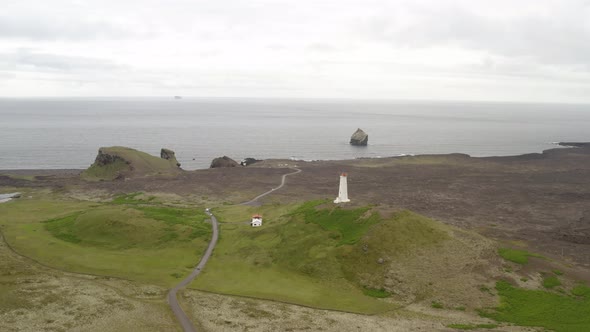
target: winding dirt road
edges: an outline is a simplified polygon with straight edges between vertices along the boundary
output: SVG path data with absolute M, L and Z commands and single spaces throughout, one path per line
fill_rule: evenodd
M 211 240 L 205 253 L 198 264 L 189 276 L 188 276 L 168 292 L 167 299 L 173 312 L 177 318 L 182 327 L 184 332 L 196 332 L 196 330 L 192 323 L 180 306 L 177 299 L 177 292 L 181 289 L 185 287 L 198 276 L 211 256 L 218 240 L 219 231 L 218 222 L 215 216 L 210 211 L 205 212 L 211 217 L 212 228 L 213 232 Z M 257 200 L 283 187 L 287 176 L 299 173 L 302 170 L 295 168 L 296 172 L 289 173 L 282 176 L 281 184 L 277 187 L 270 190 L 256 197 L 252 200 L 241 204 L 243 205 L 256 205 Z
M 259 199 L 274 192 L 275 191 L 283 187 L 285 183 L 287 175 L 288 176 L 293 175 L 301 172 L 301 170 L 297 168 L 291 168 L 297 171 L 294 172 L 285 174 L 282 177 L 281 184 L 277 187 L 270 190 L 264 193 L 259 195 L 250 201 L 242 203 L 241 205 L 257 205 Z

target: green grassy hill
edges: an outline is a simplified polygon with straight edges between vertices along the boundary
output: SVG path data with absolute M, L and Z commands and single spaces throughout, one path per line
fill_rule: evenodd
M 476 266 L 484 269 L 492 263 L 483 257 L 490 252 L 495 258 L 495 249 L 485 239 L 409 212 L 400 212 L 390 217 L 382 217 L 374 207 L 347 209 L 326 205 L 321 202 L 307 202 L 299 206 L 227 207 L 216 210 L 222 224 L 221 239 L 213 257 L 201 276 L 192 284 L 194 288 L 222 293 L 270 299 L 324 308 L 364 313 L 376 313 L 393 308 L 392 302 L 399 303 L 410 301 L 442 301 L 445 306 L 479 306 L 486 301 L 478 298 L 492 298 L 478 290 L 479 284 L 490 280 L 463 267 Z M 252 228 L 246 223 L 230 223 L 234 221 L 245 221 L 253 213 L 262 213 L 265 219 L 263 228 Z M 435 282 L 447 287 L 452 283 L 460 283 L 449 290 L 440 288 Z M 434 255 L 426 260 L 422 255 Z M 445 263 L 433 264 L 438 259 Z
M 111 203 L 92 203 L 64 200 L 56 200 L 49 197 L 41 199 L 20 200 L 0 205 L 0 226 L 9 244 L 17 251 L 42 263 L 56 268 L 74 272 L 111 276 L 154 283 L 167 286 L 175 283 L 190 272 L 200 259 L 210 239 L 211 227 L 202 209 L 173 207 L 151 202 L 134 200 L 131 194 L 129 199 L 116 199 Z
M 161 174 L 167 175 L 180 173 L 181 169 L 177 165 L 176 159 L 170 160 L 162 159 L 134 149 L 116 146 L 114 147 L 101 147 L 95 161 L 89 168 L 82 173 L 83 178 L 89 180 L 111 180 L 119 178 L 132 177 Z

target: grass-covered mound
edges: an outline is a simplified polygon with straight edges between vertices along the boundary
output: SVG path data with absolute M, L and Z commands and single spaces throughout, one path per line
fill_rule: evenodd
M 154 203 L 141 203 L 137 200 L 117 198 L 111 203 L 92 203 L 63 200 L 22 200 L 0 205 L 0 224 L 8 242 L 18 252 L 49 266 L 69 271 L 119 277 L 129 279 L 145 281 L 169 286 L 188 273 L 198 262 L 210 239 L 211 228 L 203 209 L 172 207 Z
M 100 148 L 94 163 L 86 170 L 82 174 L 83 178 L 89 180 L 111 180 L 129 177 L 139 177 L 148 175 L 163 174 L 176 174 L 180 172 L 176 159 L 167 159 L 159 158 L 131 148 L 115 146 L 116 147 L 104 147 Z
M 496 289 L 501 298 L 500 306 L 493 310 L 482 312 L 482 315 L 496 320 L 508 322 L 523 326 L 540 326 L 558 332 L 581 332 L 590 331 L 590 288 L 584 285 L 579 285 L 573 288 L 569 296 L 541 290 L 531 290 L 518 288 L 505 281 L 499 281 L 496 285 Z
M 296 206 L 272 206 L 260 207 L 232 206 L 216 210 L 215 213 L 222 223 L 220 239 L 212 257 L 202 274 L 192 283 L 191 287 L 215 292 L 275 300 L 320 308 L 366 313 L 375 313 L 388 310 L 391 306 L 376 299 L 363 294 L 362 289 L 344 279 L 340 267 L 337 256 L 340 238 L 335 232 L 325 230 L 319 225 L 301 220 L 301 216 L 291 214 Z M 247 222 L 253 213 L 261 213 L 264 219 L 262 228 L 251 228 Z
M 493 303 L 493 297 L 480 291 L 482 285 L 489 283 L 499 262 L 492 242 L 476 234 L 458 229 L 408 211 L 400 211 L 372 226 L 354 245 L 343 247 L 338 254 L 341 268 L 346 278 L 368 289 L 382 290 L 389 293 L 399 301 L 408 302 L 415 301 L 429 303 L 434 301 L 444 308 L 464 307 L 475 308 Z
M 210 233 L 210 226 L 202 221 L 205 217 L 199 210 L 191 209 L 179 209 L 167 207 L 138 207 L 116 206 L 101 206 L 88 210 L 74 213 L 64 217 L 47 220 L 43 222 L 47 231 L 55 237 L 64 241 L 85 246 L 91 246 L 109 249 L 125 249 L 136 248 L 151 249 L 170 245 L 170 242 L 186 242 Z
M 378 214 L 371 211 L 371 207 L 364 207 L 351 210 L 338 207 L 319 209 L 315 208 L 324 201 L 311 201 L 304 204 L 291 214 L 301 218 L 307 223 L 311 222 L 317 224 L 323 229 L 331 232 L 332 237 L 339 239 L 338 245 L 347 244 L 355 244 L 360 238 L 368 229 L 372 225 L 378 222 L 380 218 Z
M 225 207 L 215 211 L 221 222 L 221 237 L 213 257 L 200 277 L 191 286 L 196 288 L 222 293 L 264 298 L 318 307 L 365 313 L 376 313 L 391 308 L 387 301 L 396 301 L 431 299 L 441 300 L 445 305 L 480 305 L 488 302 L 476 301 L 480 297 L 490 296 L 479 291 L 479 284 L 488 281 L 487 277 L 471 272 L 472 267 L 484 270 L 491 263 L 480 256 L 489 252 L 495 257 L 494 248 L 481 237 L 459 231 L 427 218 L 408 212 L 399 212 L 390 217 L 382 217 L 375 207 L 343 208 L 321 202 L 308 202 L 299 206 Z M 265 223 L 259 228 L 251 228 L 246 221 L 255 213 L 262 213 Z M 438 283 L 448 283 L 440 278 L 449 278 L 450 282 L 459 283 L 449 290 L 439 288 Z M 385 301 L 378 298 L 390 298 Z

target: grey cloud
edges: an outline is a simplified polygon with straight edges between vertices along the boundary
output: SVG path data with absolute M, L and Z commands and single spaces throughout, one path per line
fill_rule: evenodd
M 216 57 L 222 54 L 222 53 L 220 50 L 216 49 L 212 49 L 210 50 L 206 50 L 199 52 L 199 56 L 202 58 L 207 58 Z
M 287 49 L 287 46 L 283 45 L 285 44 L 272 43 L 267 45 L 266 48 L 271 50 L 274 51 L 282 51 Z
M 0 71 L 0 80 L 8 79 L 12 79 L 16 77 L 17 76 L 13 73 L 5 72 Z
M 519 16 L 511 18 L 491 18 L 457 7 L 447 7 L 437 10 L 412 7 L 408 13 L 417 18 L 413 23 L 404 25 L 398 23 L 397 17 L 404 14 L 393 10 L 389 16 L 383 15 L 366 21 L 363 29 L 373 38 L 387 41 L 398 47 L 426 47 L 446 45 L 485 51 L 495 54 L 507 56 L 529 57 L 543 63 L 581 65 L 585 66 L 590 63 L 590 27 L 587 23 L 590 15 L 590 2 L 576 2 L 578 6 L 569 3 L 563 8 L 558 8 L 552 16 Z
M 515 98 L 516 92 L 505 87 L 511 84 L 529 89 L 523 99 L 537 99 L 535 88 L 539 83 L 575 87 L 589 84 L 590 74 L 590 0 L 548 0 L 538 1 L 482 0 L 357 0 L 292 2 L 268 0 L 255 1 L 159 0 L 102 0 L 98 2 L 79 0 L 9 0 L 0 9 L 0 73 L 9 73 L 17 82 L 29 80 L 23 85 L 14 84 L 14 90 L 21 94 L 35 94 L 37 80 L 56 81 L 51 93 L 72 94 L 71 84 L 85 84 L 87 89 L 80 93 L 121 94 L 151 93 L 231 95 L 265 95 L 267 90 L 284 89 L 284 95 L 330 95 L 344 89 L 352 96 L 390 96 L 391 91 L 399 91 L 400 97 L 422 96 L 424 91 L 448 91 L 445 84 L 467 88 L 450 91 L 448 98 L 495 98 L 505 92 L 507 98 Z M 114 51 L 101 53 L 102 60 L 92 52 L 97 49 Z M 563 88 L 563 96 L 567 100 L 569 91 Z
M 36 40 L 71 40 L 80 41 L 100 39 L 116 39 L 139 38 L 146 38 L 152 35 L 147 26 L 140 30 L 126 26 L 118 25 L 111 22 L 103 21 L 93 21 L 78 19 L 71 17 L 61 18 L 47 15 L 43 16 L 9 16 L 0 14 L 0 38 L 18 38 Z
M 330 44 L 326 43 L 312 43 L 305 48 L 309 51 L 321 53 L 330 53 L 338 51 L 338 49 L 334 46 Z
M 57 71 L 68 72 L 93 70 L 98 71 L 109 71 L 123 69 L 125 67 L 108 60 L 94 58 L 74 56 L 69 56 L 45 53 L 37 53 L 27 49 L 19 49 L 17 52 L 11 53 L 0 54 L 0 66 L 8 69 L 30 71 L 28 70 L 41 71 Z
M 379 72 L 385 71 L 389 72 L 393 72 L 418 78 L 427 79 L 434 77 L 456 79 L 465 79 L 474 78 L 500 81 L 513 80 L 553 81 L 590 84 L 590 77 L 587 72 L 581 71 L 568 71 L 560 70 L 551 65 L 541 65 L 536 63 L 512 61 L 497 61 L 487 56 L 480 63 L 466 64 L 458 64 L 450 66 L 441 67 L 427 64 L 410 64 L 397 62 L 393 59 L 390 61 L 338 61 L 322 60 L 314 62 L 317 67 L 319 72 L 327 67 L 334 66 L 354 67 L 359 66 Z

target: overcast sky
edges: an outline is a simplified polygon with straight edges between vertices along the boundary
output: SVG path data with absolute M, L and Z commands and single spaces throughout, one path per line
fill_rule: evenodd
M 0 96 L 164 96 L 175 95 L 213 97 L 280 97 L 422 99 L 575 102 L 590 102 L 590 0 L 340 0 L 334 1 L 312 0 L 102 0 L 98 1 L 66 0 L 3 0 L 0 15 Z

